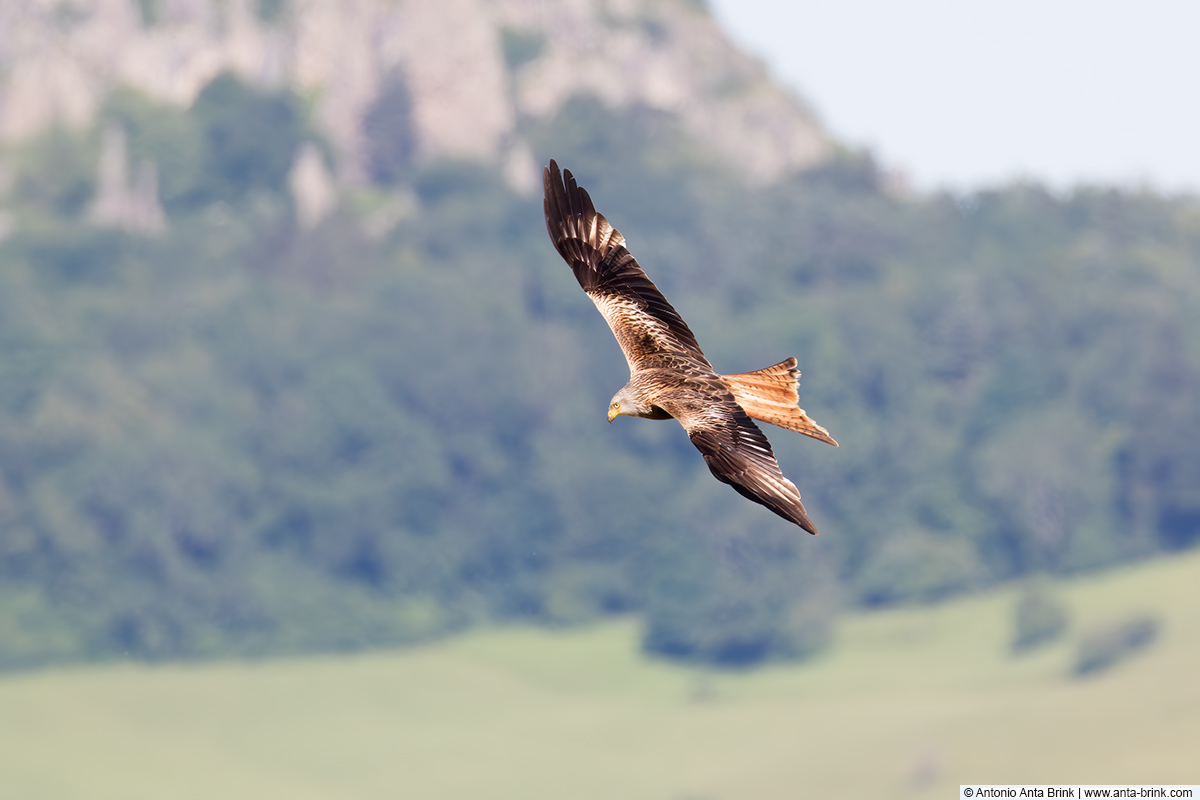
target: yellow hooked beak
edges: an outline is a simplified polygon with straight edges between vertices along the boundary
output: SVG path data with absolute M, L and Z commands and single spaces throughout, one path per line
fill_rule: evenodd
M 620 406 L 617 402 L 610 405 L 608 412 L 608 422 L 611 424 L 616 416 L 619 415 L 620 410 Z

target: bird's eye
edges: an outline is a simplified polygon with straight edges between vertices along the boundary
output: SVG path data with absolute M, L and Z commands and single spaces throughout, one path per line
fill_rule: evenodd
M 611 403 L 610 408 L 614 409 L 619 408 L 619 403 L 615 402 Z

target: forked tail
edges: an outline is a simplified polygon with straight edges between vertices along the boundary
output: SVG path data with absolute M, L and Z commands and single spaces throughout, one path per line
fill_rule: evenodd
M 748 373 L 719 376 L 726 386 L 731 390 L 737 402 L 751 418 L 772 424 L 804 434 L 837 447 L 838 443 L 829 435 L 828 431 L 808 417 L 805 411 L 798 406 L 798 380 L 800 376 L 796 359 L 792 357 L 776 365 Z

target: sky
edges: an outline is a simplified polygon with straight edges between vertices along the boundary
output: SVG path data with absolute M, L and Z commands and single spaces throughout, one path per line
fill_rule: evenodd
M 1082 183 L 1146 186 L 1163 191 L 1200 193 L 1200 3 L 1193 0 L 1011 0 L 987 2 L 948 0 L 709 0 L 710 9 L 737 43 L 764 60 L 772 74 L 811 103 L 828 128 L 839 140 L 872 150 L 884 166 L 904 174 L 917 188 L 967 189 L 1031 178 L 1063 189 Z

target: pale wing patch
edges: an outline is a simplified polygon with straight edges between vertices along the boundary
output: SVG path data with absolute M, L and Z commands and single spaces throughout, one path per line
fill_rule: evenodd
M 673 337 L 667 324 L 649 314 L 636 302 L 620 295 L 593 293 L 588 294 L 609 326 L 622 349 L 632 373 L 636 368 L 635 360 L 644 353 L 634 348 L 641 342 L 651 341 L 661 348 L 678 349 Z
M 625 242 L 624 237 L 609 224 L 605 217 L 599 214 L 595 214 L 590 221 L 589 235 L 583 238 L 591 242 L 596 249 L 603 255 L 607 254 L 611 248 L 623 246 Z

